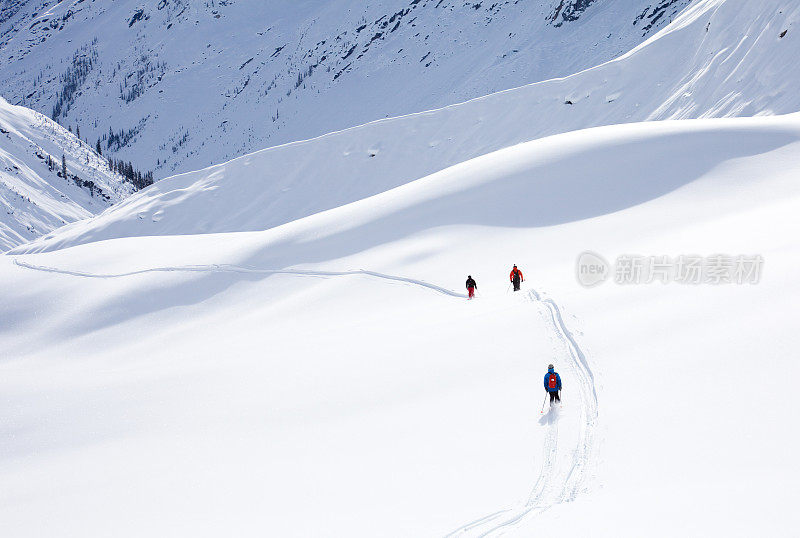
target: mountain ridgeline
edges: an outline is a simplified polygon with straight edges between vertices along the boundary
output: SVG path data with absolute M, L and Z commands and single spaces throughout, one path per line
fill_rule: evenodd
M 0 74 L 6 99 L 50 116 L 64 126 L 79 125 L 88 141 L 101 141 L 105 153 L 161 176 L 206 167 L 261 148 L 316 136 L 382 118 L 422 111 L 589 68 L 630 50 L 672 20 L 690 0 L 509 0 L 497 2 L 441 0 L 335 0 L 324 3 L 244 0 L 192 2 L 181 0 L 95 2 L 23 0 L 4 3 L 0 14 Z

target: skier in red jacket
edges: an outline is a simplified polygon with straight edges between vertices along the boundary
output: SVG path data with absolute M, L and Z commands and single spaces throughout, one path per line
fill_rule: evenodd
M 474 293 L 477 288 L 477 285 L 475 281 L 471 276 L 472 275 L 468 275 L 468 277 L 466 281 L 466 286 L 468 293 L 468 299 L 470 299 L 474 298 Z
M 514 287 L 514 291 L 519 291 L 520 289 L 521 282 L 525 281 L 524 280 L 522 272 L 518 269 L 516 265 L 514 265 L 512 270 L 510 274 L 510 279 Z

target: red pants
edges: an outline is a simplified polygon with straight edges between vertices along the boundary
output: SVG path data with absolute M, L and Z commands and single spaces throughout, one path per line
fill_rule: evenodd
M 474 297 L 474 293 L 475 289 L 474 287 L 469 287 L 468 289 L 467 287 L 468 293 L 468 298 L 471 299 Z

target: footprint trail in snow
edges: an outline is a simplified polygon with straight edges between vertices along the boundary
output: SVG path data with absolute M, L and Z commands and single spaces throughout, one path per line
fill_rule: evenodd
M 580 401 L 578 418 L 561 416 L 558 408 L 551 409 L 541 417 L 540 422 L 546 429 L 542 452 L 542 463 L 540 473 L 526 502 L 519 506 L 494 513 L 456 529 L 448 537 L 479 537 L 498 536 L 510 531 L 522 522 L 543 512 L 554 505 L 574 500 L 590 476 L 589 468 L 595 443 L 598 407 L 594 375 L 584 354 L 564 322 L 560 308 L 552 299 L 544 298 L 536 291 L 532 289 L 527 292 L 526 300 L 544 309 L 545 314 L 552 325 L 562 348 L 564 360 L 559 362 L 566 368 L 567 376 L 562 376 L 573 381 L 569 385 L 577 387 Z M 563 452 L 559 454 L 559 422 L 569 418 L 577 419 L 578 431 L 573 444 L 561 447 Z
M 467 524 L 450 533 L 447 537 L 481 537 L 501 535 L 528 519 L 534 517 L 555 505 L 574 500 L 589 477 L 589 467 L 594 447 L 598 411 L 598 407 L 594 376 L 585 355 L 566 326 L 561 311 L 556 302 L 549 298 L 544 298 L 532 288 L 524 297 L 527 301 L 540 308 L 552 325 L 565 360 L 560 361 L 571 380 L 570 387 L 576 386 L 580 401 L 577 434 L 573 446 L 562 447 L 563 452 L 559 453 L 559 422 L 571 417 L 561 417 L 558 408 L 553 408 L 542 416 L 540 422 L 546 429 L 542 452 L 542 466 L 538 477 L 527 500 L 519 506 L 490 514 Z M 118 274 L 100 274 L 35 265 L 15 259 L 14 264 L 27 269 L 86 278 L 123 278 L 140 274 L 160 272 L 221 272 L 343 277 L 357 275 L 402 282 L 453 297 L 466 298 L 464 294 L 419 280 L 365 270 L 333 271 L 285 269 L 279 270 L 262 269 L 226 264 L 198 265 L 150 268 Z

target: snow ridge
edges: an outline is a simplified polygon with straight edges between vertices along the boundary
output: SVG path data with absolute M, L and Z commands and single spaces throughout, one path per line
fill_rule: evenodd
M 99 218 L 61 229 L 52 241 L 39 240 L 24 247 L 25 252 L 45 251 L 112 237 L 263 230 L 367 198 L 494 151 L 555 134 L 582 130 L 590 127 L 641 121 L 793 113 L 800 105 L 793 81 L 800 79 L 800 64 L 792 61 L 796 50 L 791 31 L 780 38 L 784 29 L 800 20 L 800 8 L 782 0 L 765 0 L 770 6 L 741 0 L 703 1 L 691 5 L 672 24 L 623 57 L 565 78 L 546 81 L 430 111 L 378 121 L 311 139 L 265 149 L 206 169 L 166 178 Z M 758 28 L 759 39 L 740 37 Z M 741 43 L 733 50 L 729 43 Z

